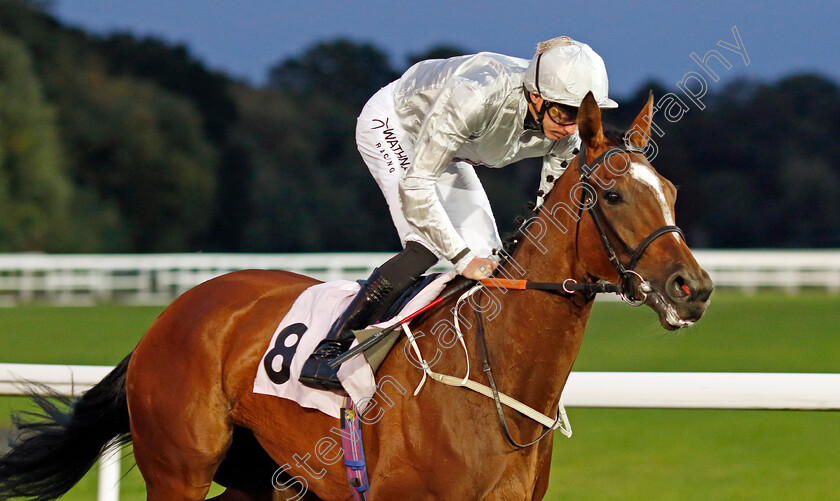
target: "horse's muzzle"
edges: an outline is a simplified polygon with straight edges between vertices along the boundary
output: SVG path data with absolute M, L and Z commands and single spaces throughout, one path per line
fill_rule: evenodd
M 713 290 L 713 282 L 706 271 L 698 267 L 697 270 L 681 269 L 671 274 L 661 287 L 654 286 L 654 291 L 649 295 L 647 303 L 659 314 L 661 323 L 664 328 L 671 330 L 690 326 L 702 317 L 709 303 L 709 299 Z

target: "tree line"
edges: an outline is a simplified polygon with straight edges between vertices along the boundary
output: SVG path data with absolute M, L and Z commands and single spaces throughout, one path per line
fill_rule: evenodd
M 127 34 L 97 36 L 61 24 L 40 1 L 0 0 L 0 251 L 89 252 L 266 252 L 395 251 L 399 244 L 384 201 L 354 146 L 355 118 L 368 98 L 417 60 L 467 53 L 459 47 L 440 46 L 410 57 L 402 67 L 393 67 L 384 49 L 346 39 L 323 41 L 271 67 L 266 86 L 257 87 L 209 69 L 185 47 Z M 818 74 L 799 74 L 773 82 L 738 80 L 704 97 L 705 111 L 689 111 L 678 123 L 656 122 L 664 131 L 654 166 L 678 186 L 677 221 L 694 247 L 840 247 L 840 143 L 840 98 L 837 84 Z M 540 161 L 532 160 L 502 169 L 479 169 L 502 231 L 514 230 L 514 219 L 535 196 Z M 670 91 L 659 82 L 649 82 L 604 115 L 608 122 L 628 126 L 652 89 L 657 97 Z

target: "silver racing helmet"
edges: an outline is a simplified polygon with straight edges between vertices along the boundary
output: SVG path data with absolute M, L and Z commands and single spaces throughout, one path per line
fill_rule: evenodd
M 524 77 L 524 83 L 526 90 L 540 95 L 544 100 L 578 108 L 587 92 L 592 91 L 599 108 L 615 108 L 619 105 L 608 97 L 608 79 L 605 65 L 601 57 L 586 44 L 574 40 L 569 37 L 561 36 L 538 44 L 537 51 L 529 64 Z

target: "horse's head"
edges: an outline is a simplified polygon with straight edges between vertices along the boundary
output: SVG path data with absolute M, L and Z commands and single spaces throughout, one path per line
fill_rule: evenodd
M 641 150 L 648 146 L 653 104 L 652 94 L 626 135 L 613 138 L 603 130 L 600 110 L 590 92 L 581 105 L 578 118 L 578 128 L 583 145 L 581 153 L 568 169 L 579 178 L 574 195 L 581 210 L 578 226 L 577 245 L 582 266 L 590 277 L 622 283 L 626 297 L 648 305 L 658 313 L 662 326 L 670 330 L 690 326 L 702 316 L 708 304 L 713 285 L 708 273 L 698 265 L 674 220 L 675 188 L 672 183 L 657 173 Z

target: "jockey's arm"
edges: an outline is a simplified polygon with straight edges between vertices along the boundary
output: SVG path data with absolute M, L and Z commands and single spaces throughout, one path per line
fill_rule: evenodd
M 476 275 L 482 267 L 495 266 L 495 260 L 480 258 L 474 265 L 470 266 L 477 257 L 467 246 L 464 240 L 456 231 L 437 196 L 435 184 L 452 160 L 460 146 L 483 127 L 480 112 L 485 104 L 483 94 L 469 82 L 452 82 L 440 95 L 425 118 L 415 145 L 415 159 L 400 183 L 400 194 L 403 213 L 416 232 L 432 245 L 439 254 L 453 263 L 458 273 Z M 476 113 L 469 112 L 476 109 Z

